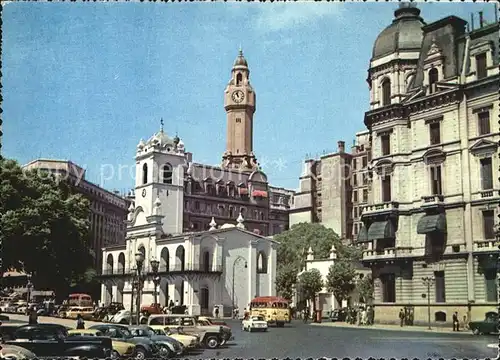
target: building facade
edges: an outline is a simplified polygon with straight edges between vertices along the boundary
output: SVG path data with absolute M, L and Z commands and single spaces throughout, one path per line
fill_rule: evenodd
M 127 212 L 130 202 L 117 192 L 111 192 L 96 185 L 90 182 L 85 179 L 85 169 L 69 161 L 48 159 L 37 159 L 23 166 L 23 169 L 32 170 L 39 170 L 51 172 L 55 174 L 67 182 L 74 189 L 86 197 L 90 202 L 90 232 L 92 236 L 92 249 L 95 255 L 95 261 L 94 265 L 96 269 L 100 269 L 102 265 L 102 253 L 101 249 L 106 246 L 124 244 L 126 230 L 125 221 L 127 216 Z
M 294 202 L 289 212 L 290 226 L 297 223 L 304 222 L 320 223 L 327 227 L 332 229 L 345 241 L 349 243 L 355 239 L 360 225 L 360 205 L 368 201 L 368 187 L 367 166 L 370 155 L 370 139 L 368 131 L 357 133 L 350 153 L 345 151 L 345 142 L 339 140 L 337 152 L 321 156 L 319 160 L 309 159 L 305 161 L 302 176 L 301 174 L 299 188 L 294 197 Z
M 164 228 L 166 233 L 178 234 L 184 231 L 200 231 L 209 229 L 212 216 L 219 224 L 234 223 L 239 213 L 244 217 L 247 229 L 266 236 L 277 234 L 289 228 L 286 213 L 293 201 L 293 191 L 270 186 L 266 175 L 261 171 L 253 150 L 253 116 L 256 109 L 256 94 L 250 83 L 248 63 L 240 50 L 231 72 L 231 78 L 224 92 L 224 102 L 227 115 L 227 133 L 226 150 L 223 155 L 221 166 L 213 166 L 192 162 L 192 153 L 186 151 L 184 143 L 179 137 L 170 138 L 162 128 L 147 141 L 140 140 L 137 148 L 136 161 L 141 164 L 136 173 L 136 185 L 130 199 L 138 200 L 144 192 L 146 198 L 154 197 L 159 190 L 169 194 L 169 202 L 164 204 L 165 210 L 173 211 L 175 219 L 169 217 L 166 222 L 172 222 Z
M 498 250 L 494 245 L 494 224 L 500 198 L 500 184 L 493 172 L 499 166 L 497 153 L 500 136 L 495 120 L 499 114 L 498 24 L 485 24 L 481 16 L 479 29 L 466 29 L 467 22 L 452 15 L 427 25 L 420 16 L 420 10 L 413 6 L 403 6 L 395 11 L 393 23 L 382 31 L 375 42 L 368 72 L 368 82 L 370 86 L 370 109 L 365 115 L 365 124 L 372 140 L 372 159 L 369 163 L 371 176 L 369 186 L 371 193 L 368 205 L 362 207 L 361 220 L 363 224 L 358 234 L 358 242 L 365 246 L 363 263 L 371 269 L 375 287 L 376 319 L 383 321 L 397 321 L 398 310 L 407 305 L 414 307 L 415 322 L 427 322 L 427 296 L 431 303 L 432 321 L 450 322 L 454 311 L 472 320 L 483 319 L 486 312 L 497 310 L 497 266 Z

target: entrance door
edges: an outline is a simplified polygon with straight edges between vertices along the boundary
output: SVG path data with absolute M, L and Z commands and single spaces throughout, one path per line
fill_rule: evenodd
M 209 292 L 208 288 L 202 288 L 200 291 L 200 309 L 202 314 L 209 314 Z

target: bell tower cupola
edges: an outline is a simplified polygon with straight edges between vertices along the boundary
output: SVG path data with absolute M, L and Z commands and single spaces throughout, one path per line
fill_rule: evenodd
M 225 90 L 224 99 L 224 105 L 227 115 L 227 129 L 226 150 L 223 155 L 222 167 L 229 169 L 237 169 L 241 171 L 252 171 L 257 169 L 258 165 L 255 157 L 253 153 L 253 116 L 255 112 L 256 96 L 249 80 L 250 70 L 241 48 L 232 68 L 231 78 Z

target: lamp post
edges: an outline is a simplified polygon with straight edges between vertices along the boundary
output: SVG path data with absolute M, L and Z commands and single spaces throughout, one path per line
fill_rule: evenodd
M 143 282 L 142 273 L 142 269 L 144 262 L 144 255 L 142 252 L 138 252 L 135 256 L 137 273 L 137 283 L 136 281 L 137 289 L 136 310 L 136 315 L 137 323 L 139 326 L 140 322 L 140 308 L 142 293 Z
M 234 313 L 235 305 L 235 274 L 236 264 L 241 260 L 245 261 L 244 266 L 246 268 L 248 267 L 247 262 L 242 256 L 237 256 L 237 257 L 233 263 L 232 270 L 232 303 L 233 311 Z
M 422 280 L 425 286 L 427 286 L 427 297 L 428 317 L 428 328 L 430 331 L 431 327 L 431 318 L 430 299 L 430 288 L 432 284 L 433 284 L 435 280 L 434 277 L 423 277 Z
M 33 286 L 32 281 L 31 283 L 32 275 L 33 274 L 29 273 L 25 276 L 27 276 L 27 301 L 28 305 L 29 305 L 31 298 L 31 294 Z
M 157 299 L 157 288 L 159 284 L 160 280 L 160 277 L 158 276 L 159 262 L 158 260 L 154 259 L 150 261 L 151 269 L 152 267 L 153 277 L 154 291 L 153 291 L 155 307 L 158 304 Z

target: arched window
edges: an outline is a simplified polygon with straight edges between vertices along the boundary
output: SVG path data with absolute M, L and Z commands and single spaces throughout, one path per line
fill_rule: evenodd
M 446 313 L 442 311 L 437 311 L 439 312 L 435 312 L 435 321 L 438 322 L 446 322 Z
M 229 209 L 229 217 L 232 219 L 234 216 L 234 207 L 230 206 Z
M 262 212 L 260 212 L 260 220 L 264 220 L 264 213 Z
M 387 78 L 383 80 L 382 85 L 382 106 L 385 106 L 390 105 L 391 101 L 391 83 L 389 79 Z
M 163 183 L 168 184 L 172 184 L 173 171 L 172 170 L 172 165 L 168 163 L 165 163 L 163 167 Z
M 146 184 L 148 181 L 148 167 L 146 163 L 143 165 L 142 172 L 142 179 L 143 184 Z
M 242 81 L 242 74 L 240 73 L 238 73 L 236 79 L 236 85 L 239 86 L 241 85 Z
M 267 257 L 263 250 L 258 253 L 257 260 L 257 273 L 263 274 L 267 273 Z
M 428 73 L 429 79 L 429 93 L 432 94 L 436 92 L 437 90 L 437 86 L 436 84 L 438 80 L 438 70 L 435 68 L 431 68 Z

